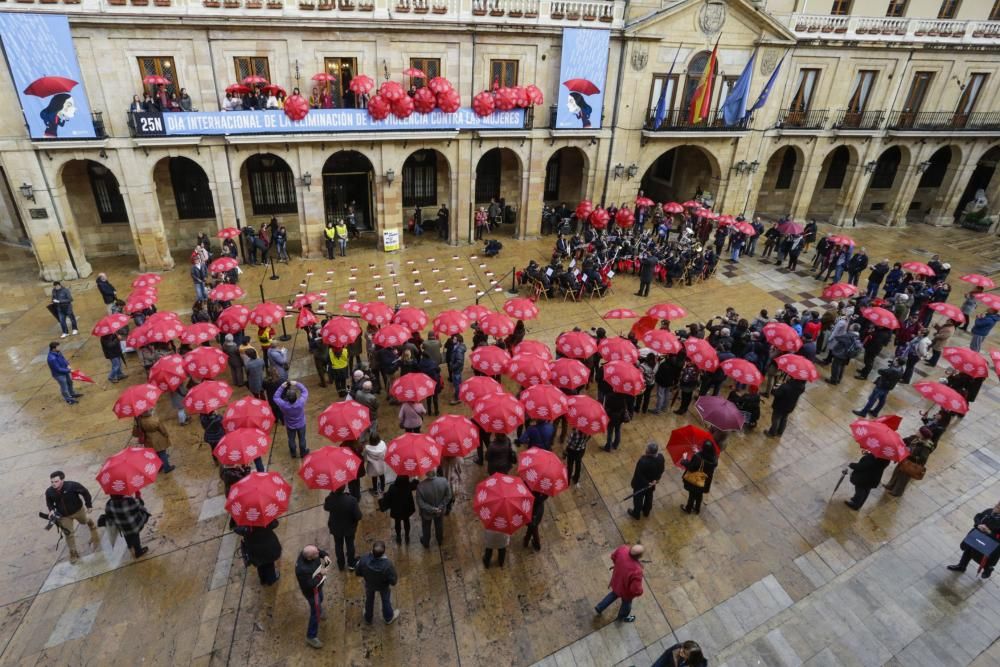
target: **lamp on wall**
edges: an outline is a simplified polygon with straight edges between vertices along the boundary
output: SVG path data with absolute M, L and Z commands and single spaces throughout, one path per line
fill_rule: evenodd
M 743 174 L 749 171 L 750 165 L 747 161 L 741 160 L 733 165 L 733 169 L 739 174 Z
M 877 161 L 873 160 L 864 165 L 864 170 L 866 174 L 873 173 L 877 166 Z
M 922 174 L 927 171 L 927 169 L 931 166 L 931 162 L 929 161 L 924 161 L 920 163 L 916 166 L 917 173 Z
M 635 178 L 638 173 L 639 169 L 637 163 L 633 163 L 628 166 L 627 171 L 627 175 L 629 179 Z
M 614 166 L 613 177 L 615 179 L 620 179 L 624 176 L 625 168 L 622 163 L 619 163 Z
M 35 198 L 32 185 L 28 183 L 24 182 L 19 188 L 20 193 L 27 199 L 34 203 L 35 203 Z
M 311 185 L 311 172 L 304 172 L 300 180 L 300 184 L 309 190 Z
M 394 181 L 395 177 L 395 173 L 394 169 L 390 168 L 386 171 L 385 176 L 387 183 L 391 186 Z

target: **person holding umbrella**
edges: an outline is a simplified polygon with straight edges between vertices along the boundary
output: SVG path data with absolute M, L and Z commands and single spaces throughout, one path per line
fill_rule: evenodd
M 654 490 L 665 469 L 665 460 L 663 454 L 659 452 L 657 443 L 649 442 L 646 446 L 644 455 L 637 461 L 631 481 L 633 508 L 627 511 L 628 515 L 637 520 L 640 519 L 640 513 L 647 517 L 651 514 Z
M 141 546 L 140 533 L 146 524 L 150 515 L 141 500 L 131 496 L 112 494 L 106 504 L 104 518 L 105 524 L 117 529 L 124 539 L 127 545 L 133 552 L 135 558 L 139 558 L 149 551 L 148 547 Z
M 492 530 L 484 527 L 484 546 L 483 565 L 488 570 L 492 562 L 493 551 L 496 550 L 498 555 L 498 564 L 503 569 L 506 558 L 507 551 L 510 541 L 510 535 L 506 533 Z M 528 540 L 526 535 L 525 542 L 525 546 L 527 546 Z
M 884 368 L 879 371 L 872 390 L 864 407 L 859 410 L 853 410 L 854 414 L 864 418 L 870 414 L 877 417 L 884 405 L 888 395 L 896 386 L 903 376 L 906 360 L 901 357 L 896 357 Z
M 851 470 L 850 481 L 855 486 L 855 493 L 851 499 L 843 502 L 854 511 L 860 510 L 867 499 L 872 489 L 877 488 L 881 482 L 882 475 L 889 463 L 888 459 L 876 457 L 873 453 L 866 451 L 858 461 L 848 465 Z
M 890 495 L 897 497 L 902 496 L 910 480 L 915 478 L 911 475 L 915 469 L 921 471 L 917 474 L 922 477 L 927 462 L 937 445 L 932 439 L 932 432 L 930 428 L 922 425 L 917 434 L 910 436 L 903 441 L 910 453 L 905 460 L 910 463 L 898 462 L 888 483 L 884 485 Z
M 594 607 L 596 615 L 601 615 L 605 609 L 617 599 L 622 600 L 616 620 L 628 623 L 635 622 L 635 616 L 631 614 L 632 605 L 634 600 L 643 594 L 643 566 L 641 560 L 644 553 L 644 547 L 640 544 L 631 545 L 625 544 L 619 547 L 611 554 L 612 566 L 612 577 L 609 584 L 610 592 Z
M 276 563 L 282 552 L 280 541 L 274 531 L 279 526 L 278 521 L 274 520 L 265 527 L 249 526 L 237 526 L 233 531 L 243 538 L 241 548 L 245 565 L 256 567 L 261 585 L 266 586 L 272 585 L 278 581 L 279 577 L 276 567 Z
M 154 414 L 153 410 L 149 410 L 138 417 L 136 421 L 136 427 L 142 433 L 144 446 L 151 448 L 156 451 L 163 464 L 161 471 L 165 473 L 171 473 L 176 467 L 170 464 L 168 450 L 171 445 L 169 433 L 158 418 Z
M 794 410 L 800 397 L 805 390 L 806 384 L 805 380 L 790 378 L 774 390 L 773 394 L 771 427 L 764 434 L 770 437 L 780 437 L 783 433 L 787 424 L 787 419 Z
M 719 461 L 717 446 L 710 440 L 705 440 L 697 453 L 689 457 L 686 452 L 681 460 L 681 464 L 685 469 L 682 479 L 683 487 L 689 494 L 686 504 L 680 507 L 687 514 L 693 513 L 700 514 L 703 495 L 710 491 L 712 480 Z

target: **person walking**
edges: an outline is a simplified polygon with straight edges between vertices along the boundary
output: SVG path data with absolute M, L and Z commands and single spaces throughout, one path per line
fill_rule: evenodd
M 110 283 L 106 274 L 102 272 L 98 274 L 96 281 L 96 285 L 106 307 L 107 314 L 112 314 L 114 304 L 117 298 L 116 288 Z
M 237 526 L 233 531 L 243 538 L 241 548 L 245 564 L 254 566 L 257 570 L 261 586 L 270 586 L 277 582 L 280 576 L 275 565 L 282 553 L 280 541 L 274 531 L 280 524 L 275 520 L 266 526 L 259 527 L 249 526 Z
M 917 433 L 904 439 L 904 443 L 910 453 L 905 460 L 925 470 L 927 461 L 937 446 L 932 439 L 932 432 L 930 428 L 922 426 Z M 888 483 L 884 485 L 890 495 L 897 497 L 903 495 L 906 487 L 912 478 L 898 462 L 895 467 Z M 904 468 L 913 468 L 908 463 Z
M 788 379 L 772 393 L 772 421 L 770 429 L 764 433 L 770 437 L 778 437 L 782 436 L 786 427 L 788 418 L 795 408 L 800 397 L 805 390 L 806 384 L 805 380 L 795 379 Z
M 346 567 L 354 571 L 357 561 L 355 550 L 355 538 L 358 524 L 362 517 L 358 501 L 354 496 L 345 492 L 346 484 L 330 492 L 324 502 L 324 510 L 329 513 L 328 522 L 328 528 L 334 539 L 334 548 L 338 569 L 343 571 Z
M 146 524 L 150 515 L 144 506 L 141 500 L 130 496 L 111 494 L 105 506 L 105 519 L 107 524 L 117 529 L 125 541 L 127 546 L 132 550 L 135 558 L 139 558 L 148 552 L 148 548 L 141 545 L 140 533 Z
M 975 318 L 971 331 L 970 349 L 974 351 L 979 352 L 983 343 L 1000 319 L 1000 314 L 997 309 L 991 309 L 986 313 Z
M 690 458 L 684 457 L 681 462 L 685 469 L 682 478 L 683 487 L 689 494 L 685 505 L 681 506 L 682 512 L 700 514 L 703 496 L 710 491 L 713 478 L 719 461 L 716 452 L 716 444 L 707 439 L 698 451 Z
M 69 289 L 65 287 L 59 281 L 55 281 L 51 293 L 51 302 L 54 307 L 54 313 L 60 325 L 61 331 L 61 338 L 78 334 L 78 326 L 73 307 L 73 298 Z
M 865 452 L 858 462 L 850 463 L 849 467 L 852 471 L 849 481 L 855 486 L 855 493 L 851 499 L 843 502 L 854 511 L 860 510 L 867 499 L 871 491 L 879 486 L 883 472 L 889 464 L 889 460 L 878 458 L 869 452 Z
M 595 613 L 599 615 L 618 598 L 622 601 L 616 619 L 623 622 L 630 623 L 635 621 L 635 616 L 631 614 L 633 601 L 643 594 L 643 567 L 641 561 L 645 548 L 640 544 L 631 545 L 625 544 L 618 547 L 610 556 L 613 564 L 611 580 L 609 584 L 610 591 L 595 607 Z
M 428 471 L 425 479 L 418 484 L 416 491 L 416 502 L 420 511 L 421 523 L 421 543 L 426 549 L 430 547 L 430 536 L 431 524 L 433 523 L 436 540 L 438 545 L 442 544 L 444 535 L 443 518 L 447 508 L 453 497 L 450 486 L 446 480 L 436 475 L 436 471 L 432 469 Z
M 102 352 L 105 358 L 110 362 L 111 368 L 108 378 L 109 382 L 116 383 L 128 376 L 122 372 L 123 362 L 123 355 L 120 337 L 116 333 L 112 333 L 101 336 L 100 340 Z
M 274 395 L 274 400 L 283 416 L 291 458 L 304 458 L 309 452 L 306 441 L 306 402 L 309 396 L 308 389 L 302 384 L 296 381 L 285 381 L 279 386 Z M 298 448 L 296 453 L 296 440 Z
M 50 474 L 50 485 L 44 493 L 50 520 L 55 520 L 65 537 L 71 561 L 80 558 L 75 537 L 75 523 L 88 525 L 92 545 L 96 547 L 100 542 L 96 523 L 90 518 L 89 513 L 93 509 L 91 493 L 79 482 L 65 480 L 64 471 L 56 470 Z
M 417 486 L 417 480 L 411 480 L 406 474 L 397 477 L 389 486 L 379 507 L 387 506 L 390 517 L 394 522 L 396 544 L 401 544 L 404 531 L 406 543 L 410 544 L 410 518 L 416 511 L 413 494 Z
M 484 535 L 483 539 L 484 547 L 483 562 L 484 568 L 489 569 L 492 562 L 493 551 L 496 550 L 498 555 L 498 563 L 499 567 L 503 568 L 505 563 L 507 551 L 510 541 L 510 535 L 502 532 L 484 529 Z M 527 537 L 525 541 L 527 545 Z
M 298 585 L 309 606 L 310 613 L 306 636 L 306 642 L 309 646 L 318 649 L 323 647 L 323 643 L 318 637 L 319 620 L 326 614 L 322 611 L 323 593 L 323 587 L 331 561 L 327 552 L 320 549 L 314 545 L 307 545 L 301 551 L 296 561 L 295 572 Z
M 879 371 L 872 390 L 863 409 L 851 411 L 858 416 L 866 419 L 870 413 L 873 417 L 878 417 L 888 395 L 897 385 L 903 376 L 906 360 L 901 357 L 896 357 L 884 368 Z
M 532 517 L 526 528 L 525 535 L 523 541 L 523 545 L 526 549 L 530 544 L 536 552 L 541 550 L 539 526 L 541 521 L 544 516 L 545 504 L 548 496 L 541 492 L 533 491 L 534 502 L 532 512 Z
M 49 343 L 49 351 L 47 355 L 47 364 L 50 370 L 51 375 L 56 381 L 60 388 L 60 392 L 66 403 L 72 405 L 77 403 L 82 394 L 76 392 L 73 385 L 71 373 L 72 372 L 68 362 L 59 349 L 60 345 L 57 341 Z
M 567 471 L 568 477 L 574 485 L 579 485 L 579 482 L 582 470 L 582 460 L 586 451 L 587 445 L 590 439 L 590 435 L 584 432 L 574 428 L 572 429 L 567 442 L 565 450 L 565 456 L 567 463 Z
M 618 449 L 621 439 L 621 425 L 631 420 L 630 407 L 632 403 L 632 397 L 623 393 L 609 392 L 604 396 L 604 407 L 609 419 L 606 442 L 603 451 L 608 452 Z
M 958 572 L 965 572 L 968 565 L 975 557 L 978 561 L 982 572 L 981 577 L 985 579 L 990 577 L 1000 556 L 1000 549 L 991 554 L 983 554 L 976 551 L 963 542 L 961 546 L 963 553 L 958 564 L 954 565 L 948 565 L 947 569 Z M 972 527 L 993 540 L 1000 540 L 1000 501 L 994 507 L 986 509 L 975 515 Z
M 362 557 L 358 563 L 356 571 L 356 575 L 363 578 L 365 590 L 364 620 L 369 625 L 373 624 L 374 606 L 374 600 L 376 593 L 380 595 L 383 620 L 388 626 L 396 621 L 401 613 L 399 609 L 393 609 L 391 602 L 391 587 L 397 584 L 398 578 L 396 571 L 392 563 L 385 555 L 386 548 L 384 541 L 378 540 L 373 543 L 371 552 Z
M 640 519 L 640 513 L 648 518 L 652 509 L 654 489 L 665 471 L 665 460 L 663 454 L 659 452 L 657 443 L 649 442 L 646 446 L 644 454 L 637 461 L 631 481 L 633 508 L 626 512 L 634 519 Z

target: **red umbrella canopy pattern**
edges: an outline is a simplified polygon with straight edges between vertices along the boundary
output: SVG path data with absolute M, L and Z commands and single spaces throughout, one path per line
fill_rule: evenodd
M 968 410 L 968 404 L 965 398 L 952 388 L 939 382 L 932 382 L 928 381 L 914 384 L 913 387 L 919 393 L 944 409 L 953 412 L 960 414 L 966 414 Z
M 169 354 L 157 360 L 150 369 L 148 379 L 149 383 L 154 385 L 162 391 L 175 391 L 186 381 L 188 377 L 183 365 L 183 358 L 177 354 Z
M 531 520 L 534 501 L 534 497 L 523 481 L 518 478 L 500 473 L 496 473 L 476 485 L 473 507 L 482 524 L 486 529 L 511 535 Z
M 518 400 L 509 394 L 503 393 L 495 395 L 490 395 L 476 402 L 472 407 L 474 420 L 487 432 L 494 433 L 508 434 L 514 431 L 523 423 L 525 414 L 524 408 Z
M 846 283 L 835 283 L 823 289 L 822 296 L 825 299 L 840 299 L 853 297 L 858 293 L 858 289 L 856 286 Z
M 459 393 L 459 397 L 466 405 L 471 406 L 480 400 L 484 398 L 505 393 L 502 385 L 491 377 L 483 376 L 474 376 L 463 381 L 460 386 Z
M 323 342 L 330 346 L 342 348 L 346 347 L 357 339 L 361 334 L 361 328 L 357 321 L 353 318 L 337 316 L 330 319 L 321 329 L 321 335 Z
M 509 336 L 514 330 L 514 322 L 506 315 L 502 313 L 490 312 L 479 319 L 479 327 L 487 334 L 497 338 Z
M 134 288 L 156 287 L 163 279 L 163 275 L 152 273 L 144 273 L 136 277 L 133 281 L 131 285 Z
M 645 382 L 641 371 L 629 362 L 623 361 L 608 362 L 604 367 L 604 379 L 614 392 L 635 396 L 642 393 L 645 388 Z
M 411 307 L 405 307 L 399 309 L 393 317 L 392 323 L 403 326 L 412 332 L 421 331 L 426 328 L 429 320 L 428 316 L 422 309 Z
M 535 447 L 531 447 L 520 454 L 518 458 L 518 474 L 530 490 L 550 496 L 554 496 L 569 488 L 567 469 L 556 454 L 546 450 Z
M 671 331 L 664 329 L 654 329 L 645 333 L 642 337 L 642 342 L 649 348 L 655 352 L 662 355 L 668 355 L 677 354 L 682 348 L 680 341 Z
M 251 311 L 249 317 L 249 321 L 259 327 L 269 327 L 279 322 L 282 318 L 285 312 L 283 307 L 279 304 L 273 302 L 265 301 L 255 306 Z
M 573 428 L 590 435 L 605 432 L 609 423 L 609 418 L 603 406 L 596 400 L 588 396 L 576 395 L 567 398 L 567 421 Z
M 513 353 L 516 357 L 518 355 L 529 354 L 541 357 L 548 361 L 552 361 L 553 356 L 548 346 L 540 341 L 530 339 L 524 340 L 513 348 Z
M 213 324 L 209 322 L 200 322 L 186 326 L 180 334 L 180 340 L 184 343 L 190 345 L 200 345 L 215 339 L 219 334 L 219 329 Z
M 511 359 L 508 353 L 504 350 L 495 346 L 480 346 L 474 350 L 470 356 L 470 365 L 476 370 L 489 376 L 498 376 L 506 371 L 510 363 Z
M 275 420 L 268 402 L 253 398 L 242 398 L 228 406 L 223 418 L 223 426 L 226 431 L 232 431 L 238 428 L 256 428 L 266 432 L 270 430 Z
M 549 421 L 554 420 L 565 414 L 567 407 L 567 397 L 559 388 L 548 384 L 538 384 L 524 390 L 520 396 L 521 401 L 524 406 L 528 416 L 534 419 Z
M 132 386 L 125 389 L 116 401 L 113 407 L 114 414 L 120 419 L 137 417 L 153 409 L 161 394 L 161 390 L 155 385 L 147 383 Z
M 813 362 L 802 356 L 795 354 L 784 354 L 777 358 L 775 363 L 781 371 L 785 373 L 792 378 L 812 382 L 818 380 L 819 376 L 818 372 Z
M 629 319 L 638 318 L 639 316 L 636 312 L 630 309 L 622 308 L 617 308 L 608 311 L 601 317 L 606 320 L 621 319 Z
M 763 377 L 759 370 L 751 363 L 743 359 L 738 359 L 734 358 L 723 361 L 721 367 L 724 373 L 738 383 L 755 386 L 761 385 Z
M 451 414 L 439 417 L 428 427 L 428 434 L 438 445 L 444 457 L 463 457 L 475 450 L 479 442 L 477 425 L 464 416 Z
M 950 347 L 944 347 L 942 351 L 942 356 L 957 370 L 972 377 L 980 378 L 984 378 L 988 376 L 988 367 L 985 359 L 978 353 L 968 348 Z
M 464 308 L 462 312 L 467 316 L 470 321 L 478 322 L 483 317 L 492 312 L 487 308 L 479 304 L 472 304 Z
M 413 372 L 399 377 L 392 384 L 389 392 L 392 397 L 401 402 L 415 402 L 422 401 L 435 393 L 436 385 L 435 381 L 425 373 Z
M 268 434 L 258 429 L 252 428 L 239 428 L 225 434 L 216 446 L 212 453 L 220 464 L 231 466 L 251 464 L 256 458 L 266 456 L 271 443 Z
M 685 341 L 684 346 L 688 359 L 697 367 L 702 371 L 713 372 L 719 367 L 719 361 L 717 353 L 705 339 L 689 338 Z
M 683 318 L 687 316 L 687 311 L 682 307 L 678 305 L 669 303 L 662 303 L 653 306 L 647 310 L 647 315 L 654 316 L 662 320 L 673 320 Z
M 356 478 L 361 466 L 361 459 L 348 447 L 327 445 L 306 455 L 298 472 L 299 476 L 304 480 L 308 488 L 315 489 L 337 490 Z
M 236 524 L 242 526 L 265 527 L 287 511 L 291 495 L 291 487 L 280 474 L 273 472 L 254 472 L 245 477 L 232 486 L 227 498 L 226 507 Z
M 870 307 L 862 309 L 862 315 L 879 327 L 883 327 L 891 329 L 896 329 L 900 328 L 900 323 L 893 313 L 881 307 Z
M 190 377 L 201 380 L 215 378 L 227 367 L 227 356 L 221 349 L 208 347 L 198 347 L 184 355 L 184 366 Z
M 397 347 L 406 343 L 412 337 L 412 331 L 406 326 L 399 324 L 389 324 L 379 329 L 373 336 L 373 342 L 380 347 Z
M 715 447 L 717 455 L 720 450 L 711 434 L 707 431 L 697 426 L 691 425 L 685 425 L 672 431 L 667 444 L 666 449 L 674 464 L 680 467 L 684 467 L 682 463 L 684 459 L 693 457 L 698 452 L 706 441 L 711 442 Z
M 595 339 L 587 333 L 582 332 L 567 332 L 560 334 L 556 341 L 556 349 L 562 356 L 574 359 L 586 359 L 592 356 L 596 352 L 597 348 Z
M 598 346 L 598 351 L 601 357 L 606 361 L 623 361 L 633 364 L 638 360 L 638 351 L 634 344 L 627 339 L 620 337 L 611 337 L 601 340 Z
M 513 357 L 507 369 L 507 374 L 521 386 L 527 386 L 547 383 L 549 379 L 549 361 L 545 358 L 532 354 L 521 354 Z
M 162 465 L 162 461 L 152 448 L 136 447 L 128 447 L 114 454 L 107 459 L 98 473 L 96 479 L 104 491 L 109 494 L 122 495 L 132 495 L 154 481 Z
M 563 357 L 553 362 L 550 366 L 550 380 L 556 387 L 567 389 L 576 389 L 586 384 L 589 378 L 589 370 L 581 361 L 567 357 Z
M 433 323 L 433 328 L 434 332 L 440 335 L 450 336 L 461 333 L 470 327 L 470 318 L 463 311 L 453 310 L 447 310 L 435 317 Z
M 928 308 L 958 323 L 964 323 L 966 318 L 963 312 L 955 305 L 942 302 L 935 302 L 928 305 Z
M 387 465 L 398 475 L 407 475 L 411 477 L 421 476 L 434 469 L 440 464 L 442 453 L 435 439 L 429 435 L 417 433 L 405 433 L 390 441 L 385 456 Z
M 92 331 L 92 336 L 102 336 L 111 334 L 116 332 L 128 324 L 129 320 L 128 316 L 122 313 L 115 313 L 106 316 L 97 322 Z
M 787 324 L 778 322 L 771 322 L 764 326 L 763 331 L 766 339 L 771 345 L 780 350 L 787 352 L 795 352 L 799 350 L 803 343 L 801 339 L 794 329 Z
M 216 321 L 216 324 L 222 332 L 232 334 L 237 333 L 245 329 L 249 320 L 250 311 L 244 306 L 236 304 L 226 308 L 222 311 Z
M 232 396 L 233 390 L 227 383 L 220 381 L 205 381 L 192 388 L 184 398 L 184 406 L 188 411 L 198 414 L 208 414 L 225 406 Z
M 377 327 L 379 327 L 390 323 L 393 316 L 393 312 L 391 308 L 383 303 L 377 301 L 362 304 L 359 313 L 364 321 Z
M 358 439 L 371 424 L 370 415 L 368 408 L 353 400 L 348 399 L 331 404 L 318 416 L 318 425 L 320 434 L 335 443 L 349 441 Z
M 887 424 L 865 419 L 858 419 L 850 425 L 851 431 L 853 436 L 863 449 L 870 452 L 878 458 L 885 459 L 898 462 L 906 458 L 909 453 L 900 435 Z
M 245 291 L 237 285 L 224 283 L 216 286 L 210 290 L 208 295 L 211 300 L 223 302 L 230 301 L 241 298 L 245 295 Z

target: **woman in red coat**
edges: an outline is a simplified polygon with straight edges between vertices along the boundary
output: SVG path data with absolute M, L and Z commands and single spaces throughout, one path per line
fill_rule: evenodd
M 612 553 L 611 558 L 614 564 L 612 568 L 612 576 L 609 586 L 611 590 L 595 607 L 595 612 L 599 615 L 612 603 L 617 599 L 621 598 L 621 605 L 616 619 L 629 623 L 635 621 L 635 616 L 631 614 L 632 601 L 643 594 L 643 567 L 640 559 L 645 551 L 641 544 L 631 545 L 625 544 L 619 547 Z

